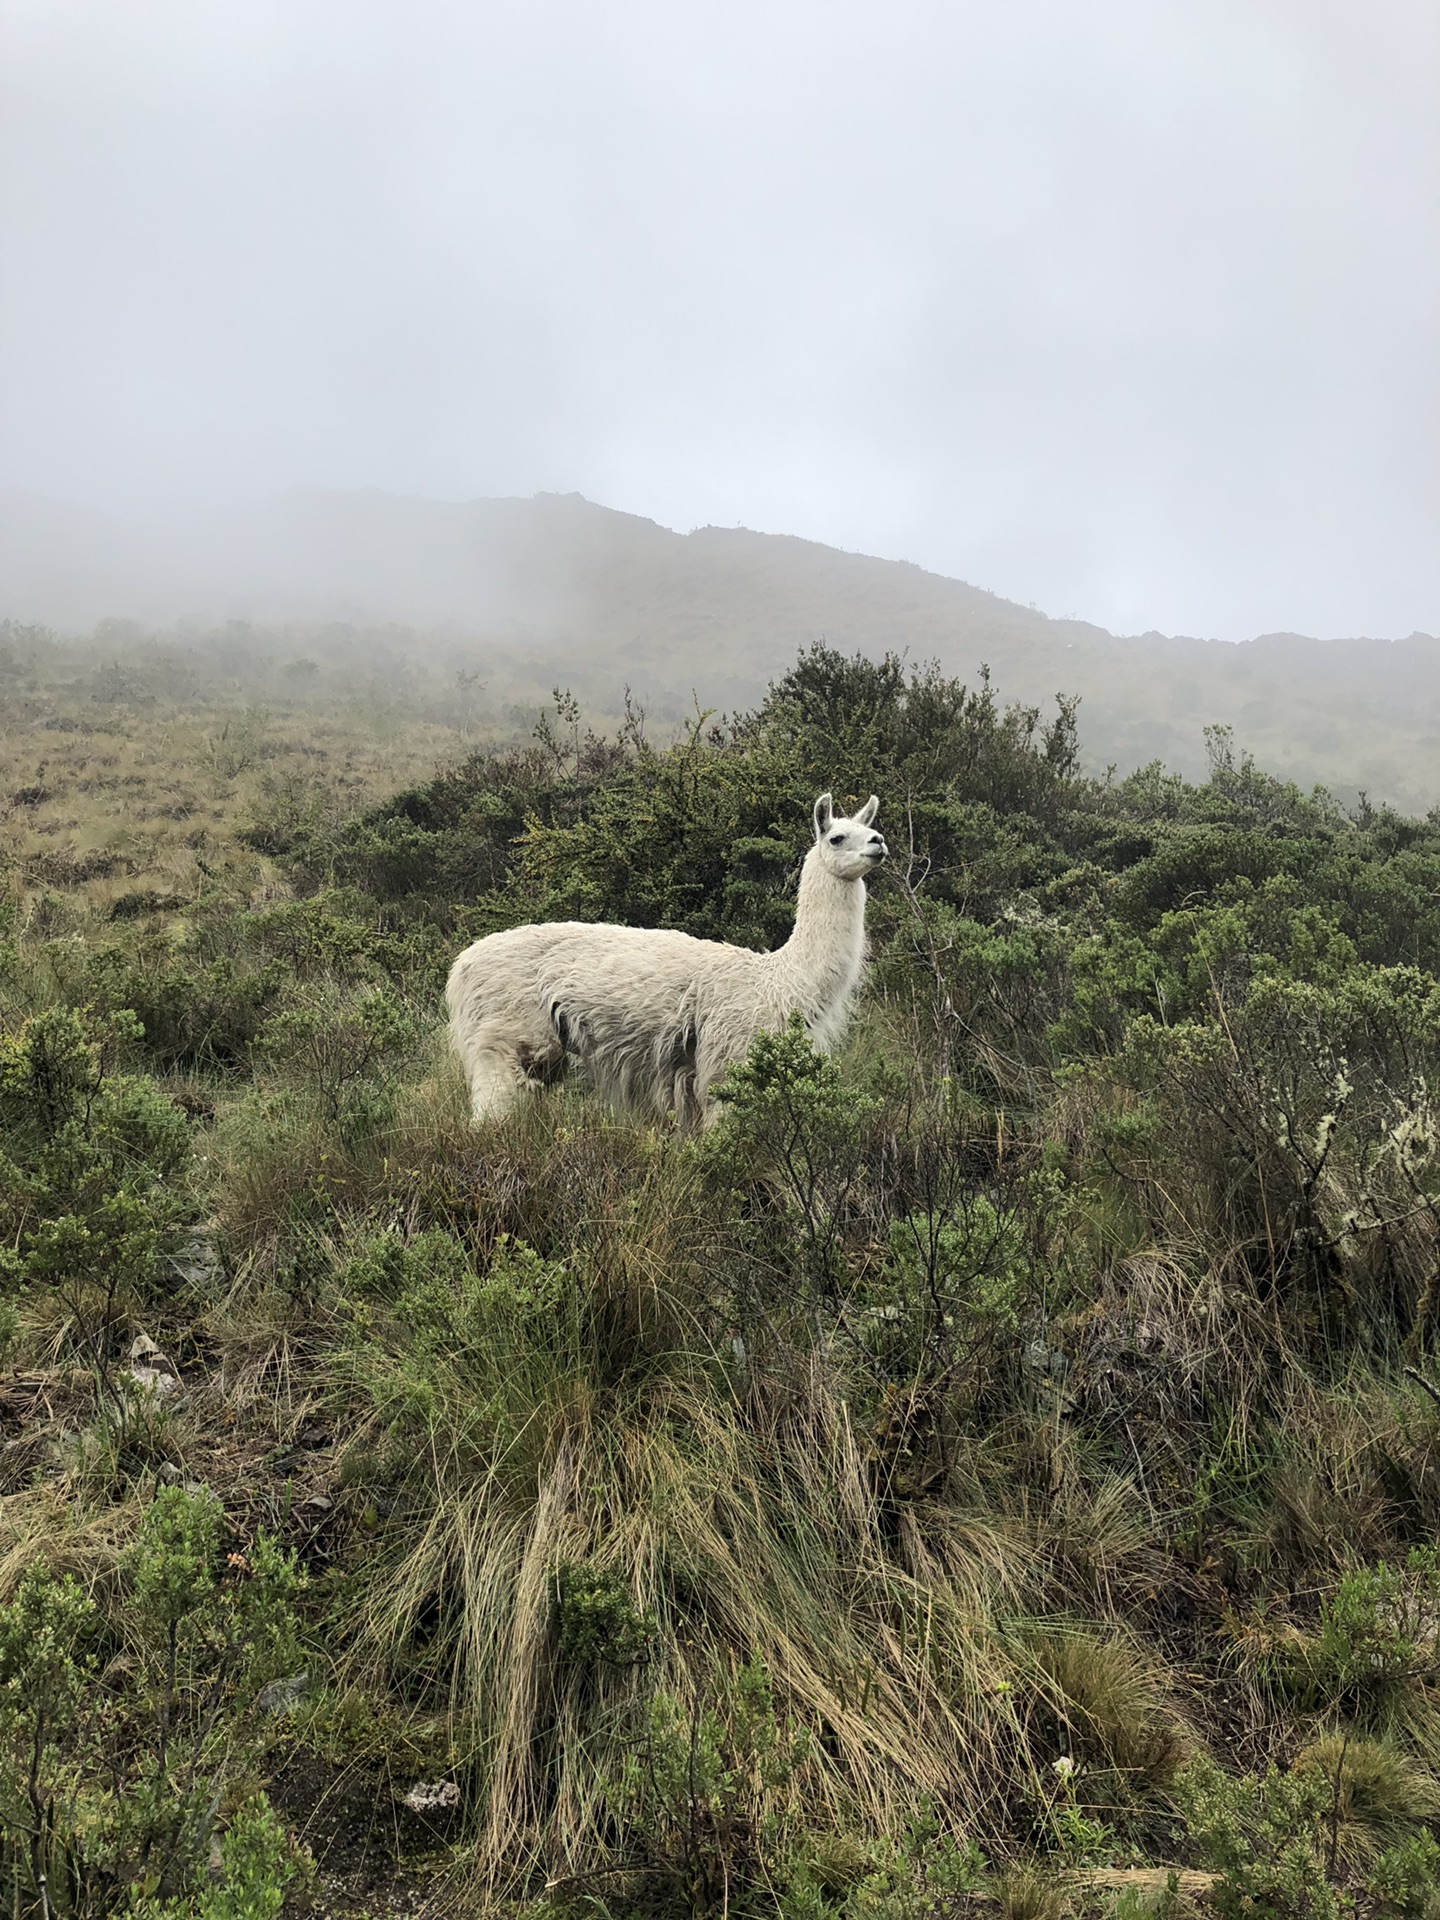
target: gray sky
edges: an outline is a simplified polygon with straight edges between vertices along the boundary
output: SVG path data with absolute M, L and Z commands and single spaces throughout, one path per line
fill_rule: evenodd
M 1329 634 L 1440 632 L 1440 9 L 1433 0 L 708 0 L 228 0 L 0 0 L 0 484 L 125 507 L 310 482 L 458 497 L 571 489 L 676 526 L 738 523 L 921 562 L 1061 615 L 1234 638 L 1277 627 Z

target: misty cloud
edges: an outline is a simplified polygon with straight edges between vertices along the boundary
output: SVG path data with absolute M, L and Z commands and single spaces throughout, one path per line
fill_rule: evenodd
M 1127 630 L 1393 632 L 1440 627 L 1440 16 L 1423 0 L 1060 4 L 556 4 L 180 4 L 180 0 L 1 0 L 0 484 L 151 515 L 201 496 L 250 497 L 298 483 L 463 497 L 575 489 L 674 526 L 740 522 L 912 560 L 1050 609 Z

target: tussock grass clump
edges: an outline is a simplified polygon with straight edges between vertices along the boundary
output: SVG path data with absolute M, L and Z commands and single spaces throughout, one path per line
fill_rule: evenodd
M 1040 1687 L 1041 1712 L 1048 1708 L 1069 1751 L 1109 1769 L 1120 1777 L 1116 1791 L 1143 1792 L 1167 1784 L 1189 1756 L 1190 1744 L 1184 1724 L 1167 1695 L 1169 1678 L 1118 1630 L 1105 1639 L 1067 1622 L 1037 1622 L 1026 1629 L 1022 1640 L 1023 1656 Z
M 356 1618 L 357 1646 L 449 1699 L 488 1778 L 495 1844 L 510 1844 L 544 1806 L 546 1838 L 573 1861 L 607 1811 L 594 1798 L 635 1735 L 627 1715 L 657 1687 L 696 1711 L 733 1662 L 760 1657 L 789 1710 L 826 1735 L 809 1762 L 806 1799 L 815 1816 L 889 1827 L 916 1793 L 993 1795 L 980 1770 L 986 1751 L 1012 1737 L 999 1638 L 976 1602 L 1014 1597 L 975 1571 L 963 1529 L 913 1527 L 912 1551 L 949 1592 L 921 1626 L 919 1587 L 884 1545 L 888 1525 L 836 1380 L 821 1361 L 797 1378 L 738 1358 L 716 1301 L 656 1284 L 685 1270 L 684 1205 L 695 1175 L 673 1146 L 657 1146 L 652 1192 L 629 1193 L 622 1218 L 604 1221 L 606 1194 L 591 1192 L 599 1243 L 618 1255 L 613 1264 L 546 1262 L 534 1249 L 503 1239 L 474 1264 L 447 1238 L 372 1242 L 348 1269 L 364 1334 L 335 1363 L 350 1392 L 355 1447 L 347 1475 L 393 1502 L 387 1549 L 371 1563 Z M 573 1660 L 557 1623 L 557 1570 L 585 1564 L 610 1575 L 657 1626 L 642 1661 Z M 597 1685 L 613 1706 L 608 1742 L 596 1748 L 593 1695 Z M 941 1677 L 919 1725 L 910 1696 L 927 1667 Z M 559 1775 L 542 1795 L 537 1773 L 546 1752 Z
M 1302 1751 L 1295 1763 L 1297 1772 L 1317 1772 L 1330 1785 L 1333 1821 L 1337 1856 L 1348 1866 L 1368 1868 L 1385 1849 L 1405 1840 L 1440 1817 L 1440 1784 L 1429 1768 L 1400 1746 L 1347 1732 L 1330 1732 Z

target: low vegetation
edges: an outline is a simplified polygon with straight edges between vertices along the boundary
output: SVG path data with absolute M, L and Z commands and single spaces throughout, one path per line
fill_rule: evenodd
M 1418 1916 L 1440 1914 L 1440 1119 L 1440 823 L 1339 807 L 1270 779 L 1213 734 L 1210 780 L 1082 778 L 1072 709 L 1045 718 L 929 673 L 812 651 L 747 715 L 653 744 L 638 713 L 594 733 L 563 697 L 524 744 L 454 742 L 448 767 L 420 785 L 350 719 L 361 804 L 331 805 L 328 776 L 253 781 L 223 806 L 214 857 L 167 891 L 135 855 L 131 905 L 32 853 L 31 799 L 15 798 L 0 989 L 0 1886 L 16 1915 L 157 1917 L 433 1911 L 892 1920 L 963 1914 Z M 471 1126 L 438 1020 L 447 961 L 476 933 L 541 917 L 612 918 L 763 946 L 784 937 L 814 794 L 879 795 L 894 860 L 871 894 L 872 978 L 844 1056 L 821 1060 L 798 1029 L 764 1039 L 729 1077 L 721 1122 L 700 1139 L 631 1124 L 568 1085 L 481 1130 Z M 77 825 L 51 835 L 56 858 L 97 830 L 73 800 Z

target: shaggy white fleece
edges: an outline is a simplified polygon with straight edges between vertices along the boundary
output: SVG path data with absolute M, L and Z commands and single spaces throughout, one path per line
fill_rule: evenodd
M 713 1087 L 760 1033 L 781 1028 L 798 1011 L 818 1048 L 829 1048 L 840 1034 L 864 965 L 865 876 L 887 856 L 885 840 L 872 826 L 879 804 L 874 795 L 854 817 L 836 817 L 828 792 L 814 804 L 815 842 L 803 864 L 793 933 L 781 948 L 765 954 L 672 931 L 572 922 L 533 924 L 484 937 L 457 957 L 446 984 L 452 1039 L 466 1069 L 476 1119 L 503 1113 L 523 1091 L 555 1079 L 571 1060 L 610 1103 L 653 1116 L 673 1113 L 686 1126 L 711 1117 Z

